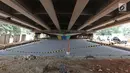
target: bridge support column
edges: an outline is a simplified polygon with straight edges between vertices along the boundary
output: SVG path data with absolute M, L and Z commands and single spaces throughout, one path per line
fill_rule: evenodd
M 91 42 L 93 39 L 93 34 L 91 33 L 92 34 L 88 34 L 88 40 L 89 38 Z
M 71 36 L 62 35 L 64 36 L 57 35 L 59 36 L 56 37 L 60 40 L 69 40 Z
M 42 33 L 35 33 L 34 39 L 37 40 L 40 38 L 40 34 Z

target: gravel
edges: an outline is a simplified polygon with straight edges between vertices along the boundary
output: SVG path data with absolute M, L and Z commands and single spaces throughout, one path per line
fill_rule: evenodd
M 0 56 L 0 73 L 61 73 L 61 71 L 67 71 L 67 73 L 130 73 L 130 59 L 102 59 L 98 60 L 94 59 L 69 59 L 68 57 L 68 59 L 52 57 L 42 57 L 38 56 L 36 57 L 31 55 L 31 56 L 27 57 L 23 56 L 13 56 L 15 57 L 9 56 Z M 28 57 L 29 59 L 24 59 Z M 31 60 L 30 58 L 31 57 Z

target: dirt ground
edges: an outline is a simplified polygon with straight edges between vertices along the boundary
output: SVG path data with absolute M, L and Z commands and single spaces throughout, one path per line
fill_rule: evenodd
M 66 73 L 130 73 L 130 59 L 110 59 L 94 60 L 94 59 L 92 60 L 88 59 L 90 60 L 82 59 L 72 59 L 74 60 L 66 58 L 64 59 L 59 59 L 52 57 L 36 57 L 36 59 L 29 60 L 24 57 L 10 57 L 0 56 L 0 73 L 62 73 L 61 70 L 64 70 L 68 72 Z

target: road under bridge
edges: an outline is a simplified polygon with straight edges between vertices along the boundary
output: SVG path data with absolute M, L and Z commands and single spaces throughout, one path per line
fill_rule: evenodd
M 14 56 L 29 55 L 46 56 L 64 57 L 67 57 L 68 55 L 66 53 L 68 50 L 68 40 L 43 40 L 33 43 L 31 43 L 24 45 L 14 47 L 10 48 L 8 48 L 5 50 L 1 51 L 1 55 L 9 55 Z M 103 58 L 129 58 L 130 54 L 130 52 L 125 50 L 123 50 L 120 48 L 116 48 L 108 46 L 95 43 L 88 41 L 85 40 L 87 39 L 73 39 L 69 41 L 70 43 L 70 54 L 69 56 L 76 57 L 86 57 Z
M 88 39 L 92 40 L 93 34 L 95 31 L 114 26 L 129 22 L 130 20 L 130 4 L 129 0 L 79 0 L 0 0 L 0 20 L 9 23 L 23 27 L 31 30 L 35 32 L 36 34 L 35 38 L 38 39 L 40 34 L 43 33 L 50 35 L 50 37 L 57 37 L 61 39 L 63 37 L 61 36 L 69 37 L 71 36 L 75 38 L 78 36 L 83 35 L 87 36 Z M 59 55 L 57 56 L 62 55 L 64 56 L 66 52 L 68 40 L 64 39 L 66 40 L 42 40 L 38 42 L 14 47 L 10 48 L 3 52 L 3 54 L 16 55 L 34 54 L 37 55 L 50 56 L 55 55 L 53 56 Z M 123 55 L 129 55 L 129 52 L 124 50 L 107 46 L 100 46 L 100 44 L 98 44 L 79 39 L 74 39 L 76 40 L 70 40 L 70 44 L 71 55 L 78 56 L 82 56 L 91 55 L 95 56 L 96 55 L 105 55 L 109 56 L 114 55 L 118 56 Z M 91 47 L 89 46 L 94 46 L 93 45 L 97 47 Z M 123 7 L 124 5 L 123 9 L 119 9 Z

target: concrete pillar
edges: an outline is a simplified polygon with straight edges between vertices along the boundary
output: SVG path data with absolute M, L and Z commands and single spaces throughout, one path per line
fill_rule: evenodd
M 20 40 L 20 35 L 14 35 L 13 40 L 13 42 L 19 42 Z
M 88 36 L 88 40 L 89 38 L 92 42 L 93 38 L 93 33 L 86 35 Z
M 71 36 L 64 35 L 62 36 L 58 35 L 57 38 L 60 40 L 69 40 Z
M 35 37 L 34 35 L 35 40 L 38 40 L 40 38 L 40 34 L 42 33 L 35 33 Z
M 11 35 L 10 34 L 6 34 L 5 36 L 5 40 L 4 44 L 8 44 L 10 40 Z
M 21 38 L 21 41 L 25 41 L 26 35 L 24 33 Z
M 0 44 L 8 44 L 10 40 L 11 35 L 9 34 L 4 34 L 0 36 Z
M 0 38 L 0 44 L 5 44 L 5 35 L 1 35 Z

